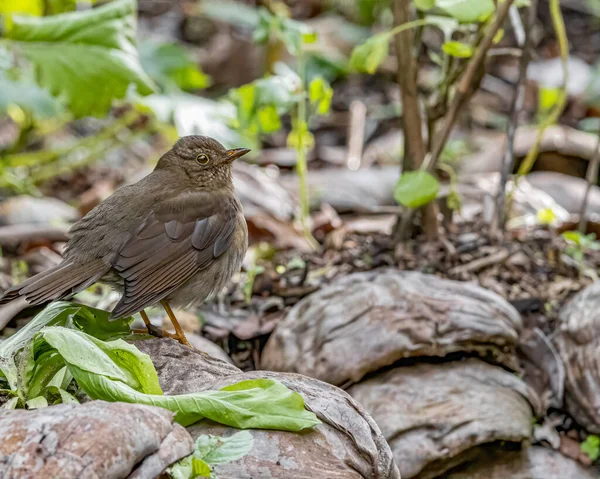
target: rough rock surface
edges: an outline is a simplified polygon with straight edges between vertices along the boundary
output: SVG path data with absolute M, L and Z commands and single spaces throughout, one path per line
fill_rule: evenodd
M 417 478 L 427 479 L 436 477 L 452 467 L 477 454 L 477 446 L 497 441 L 520 442 L 531 437 L 532 403 L 535 411 L 539 410 L 539 401 L 526 384 L 513 374 L 474 358 L 466 360 L 439 364 L 422 364 L 397 368 L 384 372 L 351 387 L 348 391 L 374 418 L 391 447 L 403 479 Z
M 295 374 L 286 374 L 261 371 L 243 373 L 232 365 L 192 351 L 171 340 L 152 339 L 143 342 L 143 350 L 151 356 L 158 372 L 161 386 L 165 394 L 180 394 L 220 388 L 244 380 L 264 377 L 276 379 L 303 396 L 307 408 L 314 412 L 323 423 L 315 428 L 301 433 L 292 433 L 277 431 L 252 430 L 255 445 L 248 455 L 238 461 L 217 466 L 215 470 L 221 479 L 244 479 L 266 477 L 286 479 L 291 478 L 318 478 L 346 479 L 363 478 L 399 479 L 399 474 L 390 449 L 384 439 L 378 426 L 359 404 L 343 391 L 329 384 Z M 233 434 L 236 430 L 207 421 L 203 421 L 188 428 L 194 438 L 202 434 Z
M 270 370 L 296 372 L 342 386 L 357 382 L 367 374 L 394 363 L 403 358 L 421 356 L 443 356 L 456 351 L 467 351 L 494 355 L 497 361 L 509 367 L 516 368 L 514 351 L 522 325 L 519 314 L 511 305 L 494 293 L 474 285 L 420 273 L 383 269 L 368 272 L 351 274 L 327 286 L 296 304 L 279 324 L 264 349 L 261 367 Z
M 486 455 L 469 465 L 445 476 L 446 479 L 581 479 L 596 479 L 597 475 L 593 474 L 591 470 L 585 468 L 575 461 L 566 457 L 560 453 L 543 447 L 534 446 L 520 451 L 502 452 Z
M 74 478 L 99 479 L 126 478 L 137 467 L 133 477 L 140 479 L 148 479 L 156 477 L 171 463 L 191 453 L 193 445 L 190 435 L 182 428 L 173 423 L 173 413 L 161 408 L 121 403 L 94 401 L 79 405 L 61 405 L 30 411 L 22 410 L 0 411 L 0 477 L 4 479 L 55 478 L 67 479 Z
M 579 423 L 591 432 L 600 433 L 600 286 L 600 282 L 595 282 L 575 296 L 559 313 L 560 329 L 554 340 L 560 355 L 565 365 L 566 389 L 565 401 L 567 409 Z

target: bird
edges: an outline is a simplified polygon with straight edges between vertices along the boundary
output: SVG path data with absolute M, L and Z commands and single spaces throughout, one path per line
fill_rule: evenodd
M 193 135 L 182 137 L 160 158 L 152 172 L 136 183 L 121 187 L 72 226 L 61 263 L 7 290 L 0 299 L 0 305 L 23 297 L 31 307 L 69 298 L 98 282 L 110 285 L 123 294 L 111 313 L 110 320 L 133 315 L 139 312 L 146 326 L 144 331 L 156 336 L 173 338 L 189 346 L 188 341 L 173 311 L 172 307 L 185 308 L 202 302 L 221 291 L 233 275 L 240 270 L 248 244 L 248 231 L 241 203 L 235 194 L 232 178 L 232 162 L 251 151 L 245 148 L 227 149 L 217 141 L 207 136 Z M 176 332 L 169 333 L 153 326 L 144 309 L 161 303 Z

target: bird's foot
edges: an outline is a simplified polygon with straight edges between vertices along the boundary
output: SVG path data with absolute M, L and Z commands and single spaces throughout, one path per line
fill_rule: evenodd
M 182 344 L 186 346 L 191 347 L 191 346 L 184 334 L 179 335 L 174 333 L 171 333 L 151 324 L 148 324 L 146 329 L 132 329 L 132 332 L 138 334 L 148 334 L 155 337 L 160 338 L 171 338 L 176 340 Z

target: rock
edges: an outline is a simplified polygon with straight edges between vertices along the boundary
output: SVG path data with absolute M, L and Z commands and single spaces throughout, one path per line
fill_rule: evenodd
M 478 359 L 472 358 L 465 361 L 436 364 L 421 364 L 393 369 L 379 374 L 348 389 L 348 393 L 366 409 L 380 426 L 383 434 L 390 444 L 403 479 L 417 478 L 422 479 L 434 478 L 466 460 L 477 457 L 479 446 L 496 441 L 521 442 L 531 436 L 532 403 L 535 411 L 539 411 L 539 400 L 523 381 L 516 376 L 498 367 L 487 364 Z
M 173 423 L 173 413 L 162 408 L 130 404 L 94 401 L 79 405 L 61 405 L 30 411 L 22 410 L 0 411 L 0 476 L 4 479 L 22 479 L 46 477 L 103 479 L 126 478 L 137 467 L 132 477 L 139 479 L 148 479 L 156 477 L 170 464 L 191 453 L 193 446 L 191 438 L 184 429 Z
M 407 357 L 443 356 L 456 351 L 473 352 L 485 355 L 491 352 L 497 361 L 511 368 L 517 367 L 514 351 L 522 325 L 520 317 L 516 310 L 498 295 L 475 285 L 444 279 L 422 273 L 383 269 L 351 274 L 325 287 L 296 304 L 278 325 L 263 351 L 261 367 L 270 370 L 296 372 L 337 385 L 346 385 L 357 382 L 365 375 Z
M 377 425 L 360 404 L 343 391 L 329 384 L 295 374 L 285 374 L 260 371 L 245 373 L 226 363 L 192 351 L 172 340 L 152 339 L 138 343 L 139 348 L 150 355 L 157 369 L 161 386 L 165 394 L 180 394 L 220 388 L 243 380 L 267 377 L 278 380 L 303 396 L 307 408 L 315 413 L 323 423 L 313 429 L 297 433 L 278 431 L 251 430 L 255 445 L 248 455 L 239 460 L 215 467 L 215 471 L 221 479 L 246 479 L 262 477 L 281 478 L 316 478 L 349 479 L 357 478 L 400 479 L 399 474 L 390 450 Z M 193 437 L 203 434 L 228 435 L 238 431 L 209 421 L 202 421 L 188 428 Z
M 67 223 L 76 221 L 80 217 L 79 213 L 76 209 L 57 199 L 49 197 L 37 198 L 25 195 L 22 195 L 8 198 L 0 204 L 0 225 L 35 224 L 54 224 L 58 222 L 63 222 Z
M 495 452 L 487 454 L 465 468 L 445 476 L 446 479 L 571 479 L 594 479 L 598 477 L 592 471 L 559 453 L 543 447 L 534 446 L 518 451 Z
M 598 312 L 600 308 L 600 281 L 597 281 L 576 295 L 559 313 L 560 328 L 554 340 L 565 367 L 566 379 L 566 389 L 565 402 L 568 412 L 583 426 L 590 432 L 600 433 L 600 370 L 599 366 L 600 350 L 600 316 Z

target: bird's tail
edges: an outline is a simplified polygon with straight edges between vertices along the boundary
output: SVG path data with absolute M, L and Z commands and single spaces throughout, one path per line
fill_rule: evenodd
M 67 299 L 95 283 L 111 269 L 101 258 L 82 264 L 76 264 L 65 261 L 50 269 L 30 278 L 22 283 L 7 290 L 0 299 L 0 304 L 4 304 L 23 296 L 31 306 L 43 304 L 54 300 Z

